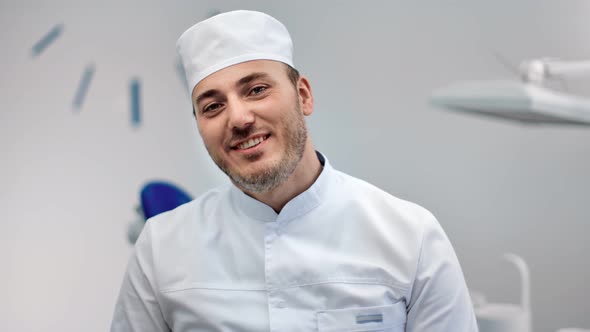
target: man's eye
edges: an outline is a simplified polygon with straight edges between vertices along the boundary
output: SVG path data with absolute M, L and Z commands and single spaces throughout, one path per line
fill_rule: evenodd
M 268 88 L 265 86 L 257 86 L 253 88 L 252 88 L 250 92 L 251 95 L 256 95 L 260 94 L 266 90 Z
M 221 108 L 222 105 L 218 103 L 214 103 L 205 107 L 202 112 L 205 113 L 214 112 L 220 108 Z

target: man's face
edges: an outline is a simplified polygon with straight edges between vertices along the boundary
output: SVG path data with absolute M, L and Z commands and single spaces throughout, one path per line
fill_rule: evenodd
M 292 174 L 303 155 L 307 137 L 307 131 L 303 115 L 309 115 L 312 110 L 303 104 L 298 88 L 293 86 L 287 75 L 286 66 L 279 62 L 267 60 L 257 60 L 234 65 L 221 70 L 207 77 L 198 84 L 193 91 L 193 98 L 199 131 L 209 154 L 220 169 L 225 172 L 236 185 L 247 192 L 258 193 L 270 191 L 282 183 Z

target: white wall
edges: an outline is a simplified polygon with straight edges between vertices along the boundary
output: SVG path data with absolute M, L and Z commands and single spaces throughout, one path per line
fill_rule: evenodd
M 89 2 L 59 1 L 0 1 L 0 184 L 0 263 L 0 326 L 7 331 L 107 331 L 130 248 L 124 238 L 142 183 L 157 177 L 178 182 L 195 195 L 226 180 L 209 160 L 195 129 L 186 92 L 176 72 L 174 43 L 182 31 L 214 10 L 255 9 L 267 11 L 285 23 L 294 38 L 296 65 L 311 78 L 317 109 L 308 122 L 316 145 L 337 168 L 374 183 L 396 195 L 420 203 L 435 213 L 455 246 L 470 287 L 485 292 L 492 301 L 517 302 L 518 281 L 516 273 L 502 263 L 499 256 L 507 250 L 524 256 L 532 270 L 534 331 L 547 332 L 566 326 L 589 326 L 590 295 L 587 233 L 590 229 L 589 195 L 590 187 L 590 127 L 529 127 L 477 118 L 433 109 L 425 101 L 432 90 L 455 80 L 511 77 L 492 55 L 494 50 L 515 61 L 540 55 L 582 60 L 590 58 L 590 1 L 438 1 L 427 4 L 392 1 L 345 2 L 341 1 L 251 1 L 245 6 L 236 1 L 163 1 Z M 138 76 L 142 82 L 143 124 L 134 129 L 129 122 L 129 79 Z M 83 69 L 92 61 L 97 68 L 81 113 L 72 112 L 71 104 Z M 57 23 L 64 23 L 64 33 L 38 58 L 30 57 L 31 46 Z M 584 93 L 590 85 L 588 80 L 568 83 L 571 90 Z

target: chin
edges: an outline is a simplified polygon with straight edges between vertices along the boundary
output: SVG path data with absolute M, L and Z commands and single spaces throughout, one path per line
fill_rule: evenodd
M 249 178 L 262 176 L 271 172 L 276 167 L 276 163 L 271 161 L 258 160 L 253 162 L 244 168 L 242 172 L 237 172 L 240 176 Z

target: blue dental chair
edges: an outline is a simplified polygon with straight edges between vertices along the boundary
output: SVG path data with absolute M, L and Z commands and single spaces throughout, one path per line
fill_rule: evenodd
M 143 214 L 146 220 L 156 215 L 173 209 L 192 200 L 192 197 L 183 190 L 175 185 L 164 181 L 154 181 L 152 182 L 148 182 L 142 189 L 140 194 L 141 206 L 143 210 Z
M 163 181 L 151 181 L 144 185 L 140 192 L 140 197 L 141 205 L 136 208 L 138 219 L 130 224 L 128 228 L 127 235 L 128 240 L 131 244 L 135 243 L 142 230 L 146 220 L 161 213 L 171 210 L 183 204 L 191 201 L 192 197 L 182 189 L 171 183 Z

